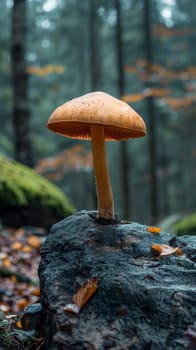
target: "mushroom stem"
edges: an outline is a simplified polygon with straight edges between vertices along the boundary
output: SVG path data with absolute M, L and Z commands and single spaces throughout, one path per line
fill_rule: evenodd
M 91 128 L 92 147 L 93 159 L 94 168 L 96 184 L 97 193 L 98 209 L 98 217 L 108 219 L 114 219 L 113 195 L 112 192 L 110 180 L 108 170 L 106 158 L 105 140 L 104 129 L 102 126 L 96 125 L 92 125 Z

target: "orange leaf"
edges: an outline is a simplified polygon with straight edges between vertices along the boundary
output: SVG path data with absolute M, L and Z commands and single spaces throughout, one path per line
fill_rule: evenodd
M 25 245 L 22 249 L 23 252 L 26 253 L 30 253 L 32 251 L 32 247 L 28 245 Z
M 17 251 L 21 250 L 22 246 L 21 242 L 17 241 L 13 243 L 11 247 L 13 250 Z
M 29 237 L 28 240 L 27 239 L 29 245 L 33 248 L 39 249 L 41 244 L 40 238 L 34 235 L 33 235 Z
M 169 256 L 173 254 L 176 254 L 180 256 L 182 255 L 182 251 L 181 248 L 178 247 L 174 248 L 168 245 L 164 244 L 158 245 L 159 244 L 154 244 L 150 247 L 153 248 L 151 249 L 158 253 L 160 257 L 165 256 Z
M 16 324 L 17 328 L 22 329 L 22 324 L 20 320 L 16 322 Z
M 98 282 L 96 278 L 94 278 L 92 279 L 79 288 L 79 289 L 73 297 L 73 301 L 79 308 L 80 309 L 84 306 L 91 297 L 96 291 L 98 288 Z
M 40 289 L 38 287 L 34 288 L 31 292 L 31 295 L 36 296 L 40 296 Z
M 72 297 L 73 302 L 72 304 L 68 304 L 66 305 L 64 310 L 73 313 L 79 313 L 88 301 L 91 298 L 98 288 L 98 282 L 97 278 L 93 278 L 87 282 L 82 286 L 78 289 L 78 291 L 74 294 L 73 299 Z
M 23 298 L 19 300 L 18 299 L 17 304 L 18 310 L 21 311 L 28 305 L 28 301 L 25 299 Z
M 152 244 L 151 249 L 154 250 L 154 251 L 159 253 L 159 256 L 162 252 L 162 249 L 160 245 L 156 244 Z
M 12 264 L 11 265 L 11 261 L 7 258 L 5 259 L 4 259 L 2 264 L 4 268 L 10 268 Z
M 161 229 L 162 228 L 154 227 L 149 227 L 151 226 L 147 227 L 147 231 L 153 233 L 157 234 L 160 233 Z

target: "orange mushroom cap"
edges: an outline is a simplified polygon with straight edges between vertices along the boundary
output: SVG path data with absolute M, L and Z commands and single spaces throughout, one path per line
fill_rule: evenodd
M 71 100 L 58 107 L 52 114 L 48 122 L 47 127 L 52 131 L 67 137 L 87 140 L 91 139 L 91 125 L 94 124 L 101 125 L 104 127 L 105 141 L 117 141 L 144 136 L 146 133 L 146 127 L 144 121 L 135 110 L 126 103 L 104 92 L 92 92 Z

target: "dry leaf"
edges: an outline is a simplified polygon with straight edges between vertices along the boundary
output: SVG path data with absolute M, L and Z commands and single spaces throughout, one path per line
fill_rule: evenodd
M 90 298 L 96 291 L 98 287 L 98 282 L 96 278 L 93 278 L 82 286 L 81 286 L 77 292 L 73 297 L 73 301 L 81 310 L 84 305 L 85 305 Z
M 21 242 L 17 241 L 13 243 L 11 247 L 14 251 L 18 251 L 21 250 L 22 246 Z
M 5 303 L 0 303 L 0 311 L 4 313 L 6 313 L 10 311 L 10 306 Z
M 7 253 L 3 252 L 0 252 L 0 260 L 3 260 L 8 257 Z
M 0 240 L 1 244 L 0 259 L 0 267 L 5 270 L 5 274 L 9 275 L 6 277 L 0 276 L 0 286 L 3 285 L 3 291 L 1 295 L 0 306 L 0 311 L 13 314 L 20 312 L 18 308 L 18 301 L 23 298 L 27 300 L 28 304 L 34 303 L 38 296 L 39 291 L 37 288 L 38 279 L 37 270 L 40 259 L 39 249 L 36 249 L 29 245 L 28 240 L 31 236 L 37 236 L 38 240 L 36 239 L 39 245 L 42 240 L 46 230 L 39 228 L 26 227 L 17 229 L 4 228 L 0 230 Z M 31 280 L 33 284 L 19 281 L 23 276 L 29 278 L 29 283 Z M 19 301 L 19 307 L 22 307 Z M 12 271 L 6 271 L 6 269 L 10 270 Z M 39 232 L 41 236 L 38 236 Z
M 29 245 L 33 248 L 39 249 L 41 244 L 40 238 L 34 235 L 33 235 L 29 237 L 28 240 L 27 239 Z
M 22 298 L 23 299 L 18 300 L 17 305 L 18 310 L 20 311 L 24 310 L 24 308 L 28 305 L 28 301 L 26 299 Z
M 7 258 L 5 259 L 4 259 L 2 264 L 4 268 L 10 268 L 12 264 L 11 265 L 11 261 Z
M 72 299 L 73 301 L 74 302 L 66 305 L 64 310 L 73 313 L 79 313 L 88 301 L 91 298 L 98 288 L 98 282 L 97 278 L 93 278 L 87 282 L 82 286 L 78 289 L 78 290 L 74 295 Z
M 31 292 L 31 295 L 38 296 L 40 296 L 40 289 L 38 287 L 34 288 Z
M 10 315 L 6 315 L 5 317 L 7 320 L 11 320 L 16 318 L 19 317 L 15 314 L 8 314 Z
M 16 322 L 16 324 L 17 328 L 22 329 L 22 327 L 23 329 L 22 324 L 20 320 Z
M 65 311 L 76 314 L 79 314 L 80 310 L 76 304 L 70 303 L 66 305 L 64 309 Z
M 32 251 L 32 247 L 28 245 L 26 245 L 22 248 L 22 252 L 26 253 L 30 253 Z
M 168 245 L 164 244 L 158 245 L 159 244 L 154 244 L 150 247 L 153 248 L 151 249 L 158 253 L 160 257 L 165 256 L 169 256 L 173 254 L 176 254 L 180 256 L 182 255 L 182 251 L 181 248 L 178 247 L 174 248 Z
M 162 228 L 154 227 L 149 227 L 151 226 L 147 227 L 147 231 L 152 233 L 156 234 L 160 233 L 161 229 Z

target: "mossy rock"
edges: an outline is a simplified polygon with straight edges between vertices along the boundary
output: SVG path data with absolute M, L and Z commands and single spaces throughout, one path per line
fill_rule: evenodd
M 179 236 L 186 235 L 196 235 L 196 213 L 194 213 L 192 214 L 187 216 L 178 221 L 174 226 L 174 233 Z
M 39 175 L 32 169 L 24 165 L 14 161 L 11 161 L 0 155 L 0 166 L 1 170 L 0 175 L 0 218 L 2 223 L 14 227 L 28 225 L 48 227 L 57 221 L 74 213 L 74 209 L 66 195 L 56 186 L 43 177 Z

